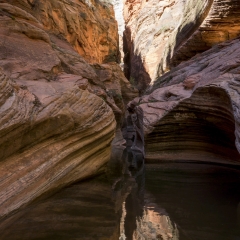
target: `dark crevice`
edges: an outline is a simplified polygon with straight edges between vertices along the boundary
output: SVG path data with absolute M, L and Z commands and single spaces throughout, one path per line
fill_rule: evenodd
M 151 81 L 150 77 L 146 69 L 145 68 L 142 58 L 140 54 L 139 55 L 135 54 L 134 49 L 134 44 L 132 40 L 131 33 L 131 29 L 128 27 L 126 27 L 123 36 L 123 41 L 124 61 L 124 72 L 125 76 L 130 82 L 131 83 L 136 86 L 139 91 L 140 95 L 142 95 L 148 86 Z

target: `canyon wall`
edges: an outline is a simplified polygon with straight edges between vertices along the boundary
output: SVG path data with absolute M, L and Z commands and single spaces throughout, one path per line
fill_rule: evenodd
M 189 59 L 196 54 L 207 50 L 218 43 L 235 38 L 240 34 L 239 15 L 240 1 L 228 0 L 223 2 L 219 0 L 206 0 L 202 1 L 186 0 L 172 1 L 174 0 L 163 0 L 165 1 L 154 0 L 146 1 L 142 0 L 140 1 L 126 1 L 124 12 L 126 24 L 126 29 L 124 35 L 124 42 L 125 60 L 126 66 L 125 71 L 125 75 L 138 86 L 139 89 L 143 91 L 150 83 L 152 84 L 157 78 L 167 71 L 181 62 Z
M 125 108 L 123 104 L 139 94 L 129 83 L 117 63 L 119 58 L 117 26 L 113 13 L 112 5 L 99 1 L 46 1 L 16 0 L 4 1 L 0 0 L 0 117 L 1 121 L 0 134 L 0 218 L 7 216 L 43 194 L 51 192 L 73 182 L 100 173 L 110 156 L 110 144 L 114 137 L 117 123 L 120 124 Z
M 13 20 L 11 25 L 14 25 L 14 20 L 20 20 L 24 31 L 24 26 L 30 21 L 33 25 L 37 25 L 41 24 L 41 28 L 51 34 L 57 35 L 60 38 L 64 39 L 72 45 L 77 52 L 89 62 L 99 63 L 113 61 L 119 62 L 118 36 L 117 25 L 116 21 L 114 17 L 113 6 L 106 1 L 90 0 L 75 1 L 71 0 L 61 1 L 54 0 L 50 1 L 36 0 L 8 0 L 10 1 L 1 0 L 1 14 L 9 17 Z
M 46 192 L 62 187 L 70 183 L 90 176 L 98 173 L 103 164 L 108 160 L 110 152 L 110 143 L 114 136 L 115 124 L 115 120 L 114 115 L 110 107 L 100 98 L 88 91 L 79 89 L 78 84 L 52 82 L 54 83 L 34 82 L 32 81 L 25 85 L 19 85 L 13 82 L 1 73 L 1 127 L 0 132 L 1 138 L 0 157 L 1 155 L 0 168 L 1 177 L 0 192 L 0 215 L 1 217 L 15 210 Z
M 118 64 L 120 60 L 117 23 L 114 18 L 113 7 L 106 1 L 92 0 L 55 0 L 51 1 L 35 0 L 0 0 L 0 115 L 1 119 L 0 136 L 0 218 L 7 216 L 42 195 L 56 190 L 71 183 L 100 173 L 110 156 L 110 145 L 116 134 L 114 144 L 122 143 L 120 128 L 125 110 L 126 103 L 138 95 L 138 91 L 134 88 L 133 83 L 143 93 L 151 81 L 151 86 L 143 97 L 135 100 L 144 110 L 144 124 L 146 139 L 147 161 L 180 160 L 217 162 L 239 164 L 240 139 L 239 93 L 240 45 L 239 39 L 223 42 L 239 36 L 240 28 L 238 16 L 240 5 L 239 1 L 227 0 L 222 4 L 220 0 L 206 0 L 197 2 L 192 0 L 170 1 L 126 1 L 125 12 L 126 29 L 124 35 L 125 73 L 132 85 L 125 77 Z M 171 71 L 159 78 L 165 71 Z
M 240 38 L 219 44 L 207 51 L 194 57 L 190 60 L 182 63 L 172 70 L 158 79 L 155 83 L 140 100 L 140 105 L 144 112 L 144 119 L 146 150 L 146 157 L 148 161 L 155 161 L 168 160 L 177 161 L 181 160 L 186 161 L 202 161 L 235 164 L 240 164 L 240 117 L 239 112 L 240 100 Z

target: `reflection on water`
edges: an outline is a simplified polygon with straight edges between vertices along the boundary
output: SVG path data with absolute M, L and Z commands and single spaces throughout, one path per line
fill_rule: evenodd
M 115 179 L 113 187 L 114 200 L 116 203 L 116 211 L 121 214 L 120 235 L 120 239 L 131 239 L 131 236 L 133 236 L 133 233 L 136 228 L 136 220 L 142 216 L 143 207 L 144 187 L 144 179 L 145 181 L 144 172 L 145 172 L 144 165 L 143 157 L 142 152 L 132 151 L 127 147 L 123 152 L 122 158 L 123 162 L 122 172 L 117 179 Z M 116 178 L 117 175 L 113 175 L 113 179 Z M 119 203 L 119 199 L 122 201 Z M 114 160 L 116 158 L 113 156 Z
M 233 168 L 229 168 L 221 166 L 202 164 L 169 164 L 149 165 L 146 172 L 146 184 L 145 189 L 154 196 L 155 202 L 167 211 L 172 220 L 177 224 L 180 240 L 240 240 L 239 215 L 240 189 L 240 171 Z
M 18 213 L 11 219 L 0 222 L 0 240 L 38 240 L 42 239 L 57 240 L 90 240 L 94 239 L 105 240 L 152 240 L 156 239 L 163 240 L 240 240 L 240 170 L 203 164 L 164 164 L 144 166 L 144 159 L 141 151 L 133 151 L 129 148 L 124 149 L 116 148 L 112 151 L 112 156 L 106 174 L 90 180 L 76 184 L 64 189 L 47 199 L 39 201 Z
M 137 220 L 137 227 L 133 235 L 133 239 L 158 239 L 169 240 L 167 239 L 177 240 L 179 239 L 179 235 L 178 230 L 176 224 L 172 222 L 170 218 L 164 210 L 154 206 L 153 208 L 149 206 L 144 206 L 144 213 L 142 217 L 138 219 Z
M 68 187 L 47 199 L 34 204 L 23 211 L 18 213 L 14 220 L 6 226 L 1 226 L 0 231 L 0 240 L 38 240 L 42 239 L 53 240 L 71 240 L 79 239 L 83 240 L 94 239 L 116 239 L 119 234 L 117 231 L 117 227 L 118 223 L 115 215 L 114 204 L 111 199 L 111 189 L 109 183 L 103 175 L 102 177 Z
M 144 194 L 145 184 L 145 171 L 144 158 L 142 152 L 138 151 L 133 151 L 129 148 L 126 148 L 121 155 L 118 150 L 114 152 L 110 164 L 110 169 L 113 181 L 113 193 L 116 209 L 120 217 L 120 240 L 150 239 L 171 240 L 178 240 L 178 231 L 176 225 L 170 219 L 166 211 L 155 204 L 150 200 L 151 198 L 146 199 Z M 117 162 L 119 161 L 123 163 L 122 167 L 116 169 L 114 166 L 118 166 Z M 121 156 L 120 160 L 119 156 Z

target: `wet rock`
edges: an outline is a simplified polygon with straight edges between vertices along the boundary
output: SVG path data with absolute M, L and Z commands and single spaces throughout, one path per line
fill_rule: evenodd
M 140 102 L 139 98 L 136 98 L 128 103 L 127 108 L 128 112 L 126 113 L 126 117 L 122 128 L 123 136 L 126 141 L 126 146 L 130 148 L 131 148 L 132 151 L 138 151 L 145 155 L 144 145 L 144 141 L 143 120 L 143 112 L 142 108 L 138 106 L 139 100 Z
M 0 222 L 1 236 L 1 240 L 32 240 L 36 238 L 47 239 L 56 239 L 60 240 L 69 239 L 86 239 L 90 240 L 99 239 L 105 239 L 114 240 L 118 239 L 119 233 L 119 226 L 114 209 L 114 203 L 111 198 L 111 188 L 106 178 L 102 177 L 97 178 L 72 185 L 60 191 L 49 198 L 40 200 L 31 205 L 27 208 L 19 212 L 11 219 L 4 222 Z

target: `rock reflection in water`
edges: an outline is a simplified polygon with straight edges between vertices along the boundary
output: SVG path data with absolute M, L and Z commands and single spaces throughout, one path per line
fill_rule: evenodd
M 110 166 L 120 166 L 119 170 L 119 177 L 115 179 L 113 186 L 114 199 L 116 204 L 116 211 L 120 217 L 121 220 L 120 225 L 120 240 L 143 240 L 147 239 L 149 240 L 153 239 L 168 240 L 178 240 L 178 231 L 175 224 L 172 223 L 165 210 L 160 208 L 148 201 L 148 204 L 145 200 L 144 193 L 145 182 L 144 149 L 143 112 L 143 110 L 138 105 L 137 100 L 133 100 L 127 105 L 128 112 L 123 129 L 123 135 L 126 140 L 126 147 L 121 154 L 119 154 L 121 150 L 112 150 L 112 157 Z M 118 176 L 115 172 L 112 176 Z M 118 160 L 120 164 L 116 163 Z
M 178 231 L 175 224 L 173 224 L 165 210 L 159 207 L 150 200 L 146 201 L 144 194 L 145 180 L 144 149 L 144 142 L 142 124 L 143 117 L 141 108 L 137 107 L 135 103 L 131 103 L 128 108 L 129 112 L 124 135 L 128 147 L 113 147 L 111 159 L 108 164 L 107 173 L 97 178 L 76 184 L 62 190 L 49 198 L 38 201 L 19 212 L 10 218 L 0 223 L 1 240 L 48 240 L 69 240 L 73 239 L 90 240 L 152 240 L 158 239 L 163 240 L 178 240 Z
M 240 171 L 236 167 L 231 167 L 216 165 L 205 164 L 173 163 L 163 163 L 161 164 L 150 164 L 146 166 L 146 182 L 145 187 L 146 191 L 154 196 L 154 202 L 163 208 L 166 209 L 172 220 L 177 223 L 180 240 L 240 240 L 240 226 L 239 222 L 240 212 Z
M 120 221 L 119 226 L 120 240 L 144 240 L 148 239 L 173 240 L 178 240 L 179 236 L 176 224 L 171 221 L 166 211 L 155 204 L 151 197 L 147 196 L 146 198 L 144 195 L 145 175 L 144 157 L 142 151 L 135 151 L 128 147 L 124 150 L 114 149 L 112 157 L 109 165 L 111 170 L 113 184 L 113 197 L 116 208 L 116 212 Z
M 120 148 L 114 148 L 113 152 L 107 173 L 94 179 L 72 185 L 62 190 L 49 198 L 39 200 L 26 208 L 20 211 L 10 218 L 0 222 L 0 240 L 7 240 L 88 240 L 123 240 L 140 239 L 144 240 L 159 239 L 163 240 L 176 239 L 177 233 L 175 226 L 170 220 L 165 211 L 154 205 L 152 200 L 146 201 L 144 196 L 145 174 L 145 170 L 143 154 L 141 151 L 134 151 L 129 148 L 124 149 Z
M 179 239 L 179 235 L 178 230 L 175 223 L 172 222 L 166 212 L 162 209 L 157 208 L 145 205 L 143 215 L 140 219 L 137 219 L 137 227 L 134 233 L 133 238 L 135 240 L 155 239 L 164 240 L 177 240 Z

